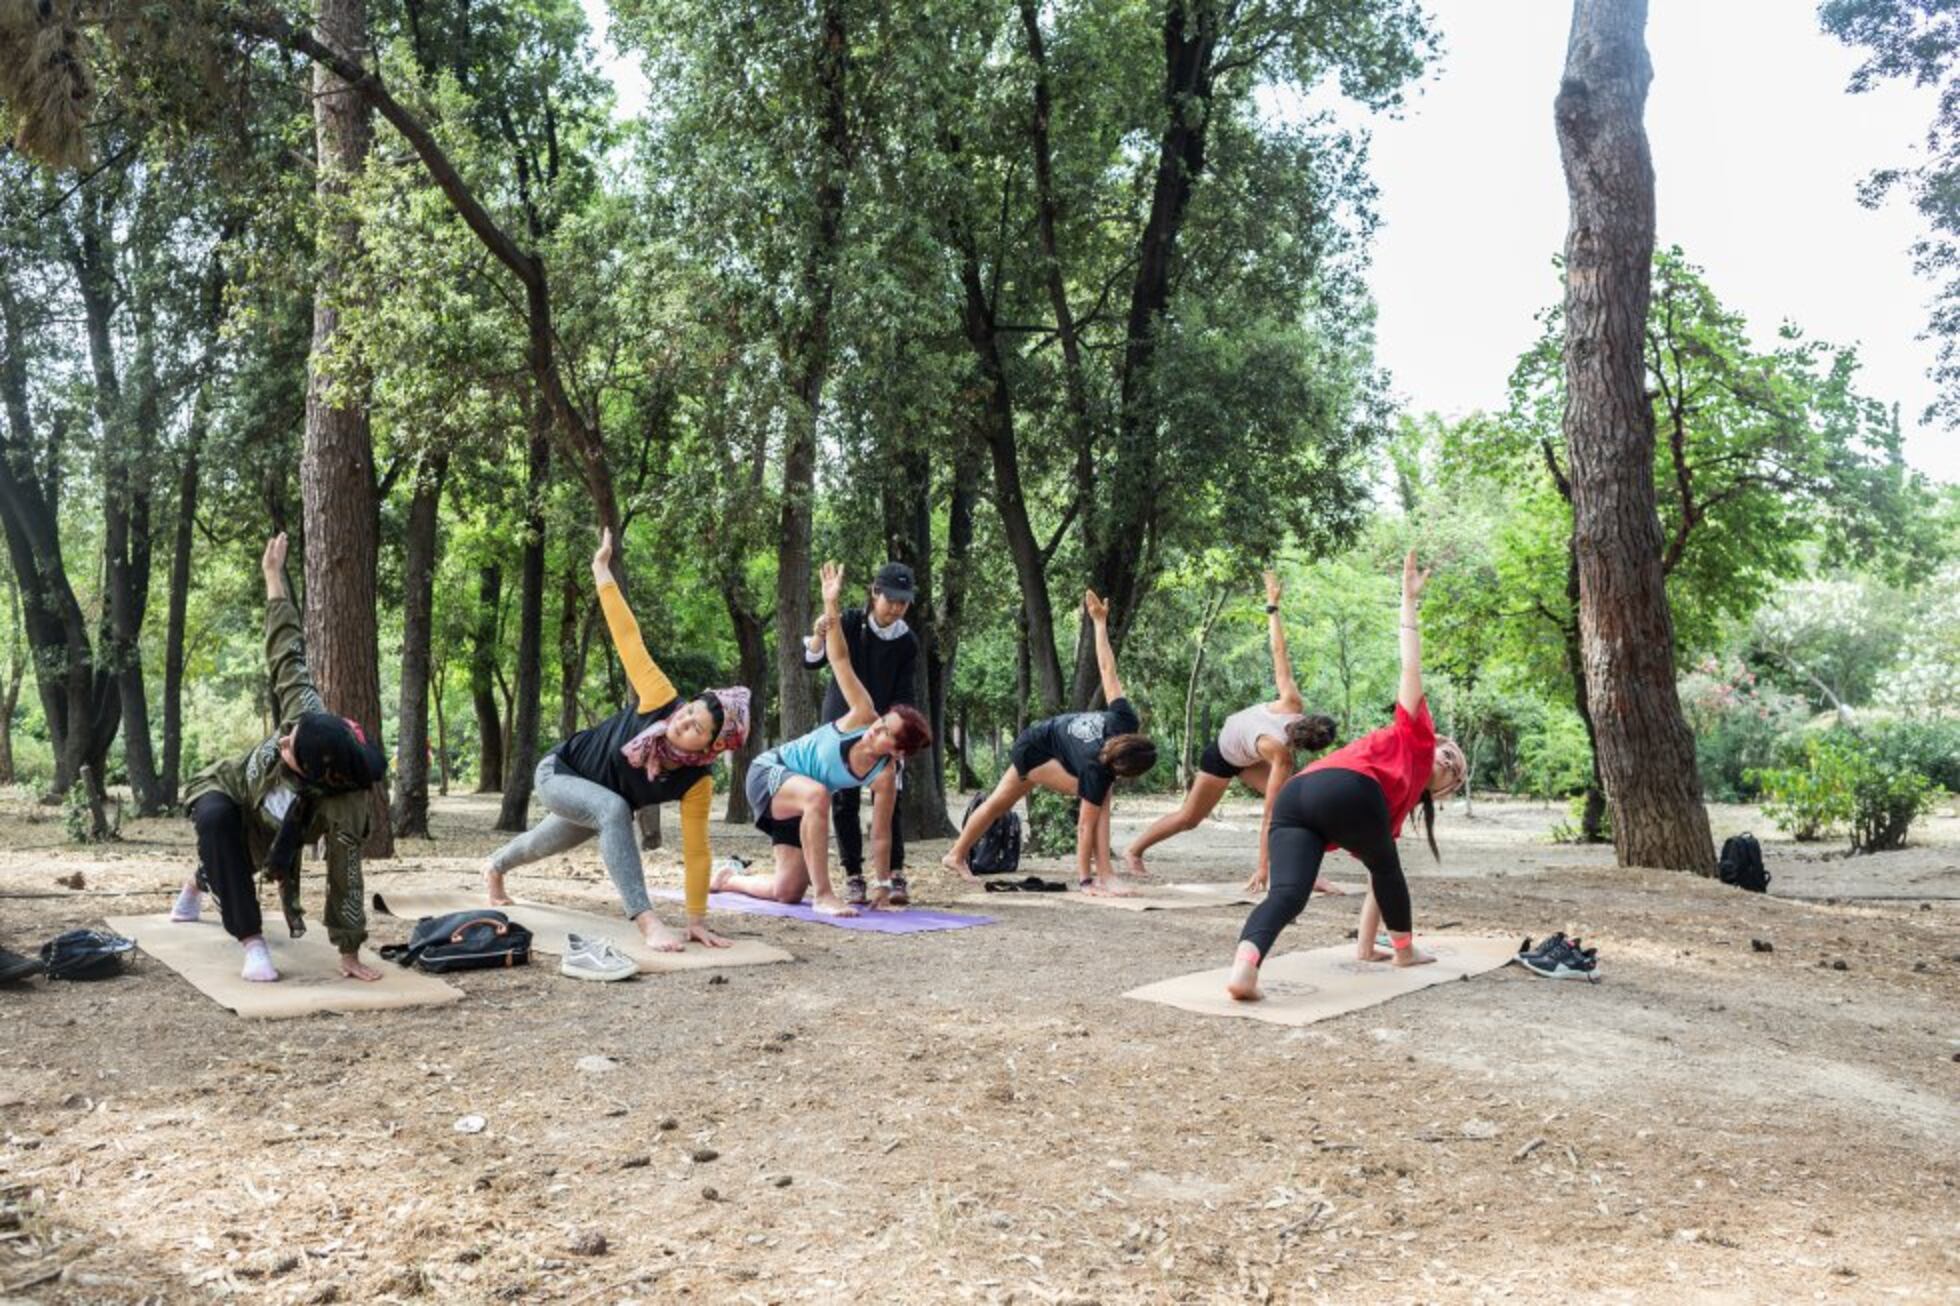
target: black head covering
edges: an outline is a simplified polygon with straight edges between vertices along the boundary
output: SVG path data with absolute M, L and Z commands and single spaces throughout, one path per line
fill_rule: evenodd
M 386 777 L 386 759 L 378 746 L 368 741 L 357 722 L 327 713 L 309 712 L 298 718 L 293 735 L 293 753 L 299 765 L 301 783 L 299 794 L 286 812 L 267 858 L 267 868 L 278 876 L 288 875 L 296 868 L 304 831 L 311 821 L 319 798 L 360 791 L 381 782 Z

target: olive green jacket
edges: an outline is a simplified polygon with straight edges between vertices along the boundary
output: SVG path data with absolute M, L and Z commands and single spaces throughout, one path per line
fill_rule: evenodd
M 276 733 L 242 757 L 217 762 L 188 781 L 185 808 L 207 794 L 221 793 L 237 803 L 243 815 L 249 854 L 255 866 L 263 868 L 287 805 L 301 798 L 305 782 L 282 761 L 278 743 L 303 713 L 329 711 L 312 683 L 306 661 L 301 616 L 289 597 L 269 601 L 266 616 L 266 653 L 278 718 Z M 325 839 L 327 870 L 326 917 L 330 939 L 341 952 L 353 953 L 366 938 L 360 851 L 370 829 L 371 795 L 363 792 L 316 797 L 314 813 L 302 835 L 307 846 Z M 282 906 L 294 938 L 305 932 L 296 876 L 280 880 Z

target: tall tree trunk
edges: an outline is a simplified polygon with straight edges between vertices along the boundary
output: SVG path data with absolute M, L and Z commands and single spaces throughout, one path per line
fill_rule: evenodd
M 560 586 L 561 605 L 558 632 L 558 645 L 560 660 L 560 702 L 557 737 L 562 742 L 578 730 L 578 700 L 584 677 L 585 664 L 580 631 L 583 616 L 585 592 L 581 583 L 581 566 L 575 550 L 571 550 Z
M 1676 694 L 1671 614 L 1667 605 L 1653 474 L 1654 414 L 1645 392 L 1643 354 L 1654 237 L 1654 178 L 1642 118 L 1652 71 L 1644 42 L 1647 0 L 1575 0 L 1565 71 L 1554 113 L 1571 207 L 1566 249 L 1565 436 L 1568 452 L 1580 590 L 1579 620 L 1588 696 L 1599 739 L 1600 759 L 1618 863 L 1714 873 L 1713 841 L 1700 795 L 1693 741 Z
M 497 623 L 502 599 L 502 575 L 500 566 L 493 563 L 479 568 L 478 613 L 472 639 L 470 686 L 479 734 L 479 759 L 477 793 L 500 792 L 504 775 L 502 739 L 503 734 L 495 683 L 498 655 Z
M 446 673 L 444 661 L 435 659 L 431 669 L 431 685 L 436 735 L 436 762 L 439 796 L 448 797 L 451 786 L 451 764 L 447 741 L 447 726 L 445 692 Z
M 785 737 L 797 737 L 816 726 L 818 702 L 802 659 L 802 639 L 810 623 L 812 522 L 817 434 L 831 354 L 830 327 L 842 237 L 848 145 L 846 90 L 847 47 L 843 0 L 820 0 L 816 61 L 821 102 L 814 167 L 814 218 L 800 273 L 799 327 L 785 343 L 785 362 L 798 403 L 783 461 L 783 498 L 777 541 L 779 551 L 775 614 L 779 696 Z
M 186 651 L 188 591 L 191 583 L 196 514 L 201 478 L 200 453 L 208 417 L 208 389 L 201 386 L 195 398 L 179 477 L 167 602 L 164 660 L 162 755 L 162 783 L 167 803 L 175 807 L 179 794 L 182 768 L 184 664 Z
M 359 222 L 345 212 L 351 180 L 365 168 L 372 134 L 368 103 L 328 68 L 314 68 L 313 105 L 318 176 L 316 190 L 321 218 L 301 481 L 305 550 L 307 652 L 319 691 L 331 710 L 359 722 L 371 740 L 385 749 L 380 693 L 377 596 L 379 514 L 365 378 L 351 374 L 337 343 L 341 303 L 349 284 L 349 266 L 360 254 Z M 366 0 L 321 0 L 314 6 L 318 40 L 362 58 L 368 50 Z M 393 832 L 385 785 L 375 785 L 368 857 L 393 856 Z
M 420 460 L 415 477 L 403 544 L 403 627 L 395 788 L 391 817 L 396 837 L 429 838 L 429 711 L 433 634 L 433 590 L 437 563 L 440 502 L 447 469 L 447 453 L 436 449 Z
M 5 681 L 0 686 L 0 785 L 11 785 L 17 782 L 13 745 L 14 716 L 18 707 L 19 692 L 25 677 L 28 661 L 26 632 L 22 616 L 18 584 L 14 579 L 10 568 L 7 573 L 7 592 L 6 609 L 9 619 L 9 655 L 4 669 Z
M 521 566 L 519 632 L 515 697 L 503 800 L 496 829 L 519 833 L 528 827 L 528 809 L 539 752 L 542 681 L 542 633 L 546 558 L 545 503 L 550 471 L 550 414 L 541 401 L 534 401 L 529 449 L 525 541 Z
M 1157 423 L 1151 381 L 1161 323 L 1170 302 L 1177 245 L 1197 181 L 1204 173 L 1220 18 L 1218 0 L 1182 0 L 1164 6 L 1164 76 L 1161 102 L 1168 119 L 1159 139 L 1150 210 L 1138 242 L 1120 373 L 1120 406 L 1114 454 L 1103 474 L 1078 467 L 1091 582 L 1110 603 L 1110 643 L 1120 652 L 1149 581 L 1159 482 L 1156 466 Z M 1100 684 L 1094 645 L 1085 631 L 1078 639 L 1070 703 L 1081 708 L 1096 700 Z
M 927 753 L 909 760 L 904 771 L 899 813 L 904 829 L 919 838 L 950 838 L 956 834 L 948 817 L 943 783 L 945 744 L 943 651 L 938 637 L 940 617 L 933 599 L 931 533 L 931 461 L 925 449 L 913 448 L 900 451 L 893 477 L 886 484 L 885 509 L 888 556 L 912 567 L 916 582 L 916 598 L 907 618 L 919 642 L 919 654 L 914 663 L 913 700 L 927 717 L 934 737 Z
M 948 506 L 948 537 L 935 644 L 938 655 L 932 675 L 933 693 L 933 724 L 936 738 L 948 738 L 950 688 L 956 672 L 971 577 L 975 510 L 978 498 L 982 456 L 979 445 L 971 438 L 959 440 L 954 456 L 953 481 Z M 960 787 L 970 788 L 971 767 L 967 754 L 969 746 L 963 708 L 957 749 Z M 945 773 L 942 759 L 939 774 Z
M 981 375 L 983 395 L 981 422 L 992 461 L 994 497 L 1021 591 L 1023 632 L 1021 654 L 1038 674 L 1040 703 L 1044 717 L 1063 711 L 1065 689 L 1055 638 L 1053 614 L 1046 574 L 1047 557 L 1034 532 L 1020 477 L 1012 395 L 998 339 L 993 308 L 982 280 L 977 253 L 968 241 L 962 255 L 963 326 Z
M 99 783 L 107 750 L 119 723 L 120 706 L 114 677 L 97 665 L 87 622 L 65 570 L 60 537 L 59 473 L 65 440 L 62 417 L 57 413 L 44 446 L 35 440 L 28 395 L 26 333 L 7 268 L 0 263 L 0 411 L 6 419 L 0 430 L 0 519 L 22 600 L 22 617 L 35 668 L 37 689 L 56 756 L 50 800 L 65 794 L 88 766 Z

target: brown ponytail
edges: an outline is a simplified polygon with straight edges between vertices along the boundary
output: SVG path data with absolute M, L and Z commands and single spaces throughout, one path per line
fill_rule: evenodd
M 1141 733 L 1125 733 L 1111 738 L 1103 746 L 1098 755 L 1098 761 L 1119 777 L 1132 777 L 1142 775 L 1154 767 L 1158 759 L 1158 750 L 1153 740 Z

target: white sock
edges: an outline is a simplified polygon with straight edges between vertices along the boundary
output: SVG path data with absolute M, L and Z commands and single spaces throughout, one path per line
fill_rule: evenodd
M 170 918 L 173 922 L 182 923 L 195 922 L 200 919 L 202 895 L 194 880 L 189 882 L 181 889 L 170 913 Z
M 244 962 L 241 973 L 241 978 L 251 982 L 275 982 L 280 978 L 271 958 L 268 946 L 261 936 L 244 942 Z

